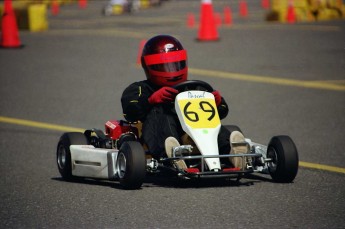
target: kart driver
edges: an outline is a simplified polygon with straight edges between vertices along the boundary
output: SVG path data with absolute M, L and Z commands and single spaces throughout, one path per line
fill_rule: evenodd
M 124 116 L 127 121 L 132 122 L 140 121 L 143 123 L 142 130 L 142 137 L 153 157 L 157 159 L 166 155 L 171 158 L 171 151 L 172 147 L 179 146 L 182 141 L 183 131 L 176 114 L 171 111 L 175 96 L 179 93 L 178 91 L 171 87 L 187 80 L 188 71 L 187 60 L 187 53 L 180 42 L 174 37 L 167 35 L 158 35 L 147 41 L 143 48 L 141 59 L 141 63 L 147 79 L 142 81 L 132 83 L 124 90 L 121 100 Z M 246 153 L 248 147 L 234 146 L 232 148 L 230 142 L 244 142 L 244 137 L 240 132 L 234 131 L 230 137 L 230 132 L 222 125 L 218 137 L 219 154 L 238 153 Z M 220 120 L 227 116 L 229 109 L 227 104 L 218 90 L 211 92 L 214 96 L 220 118 Z M 234 157 L 231 161 L 234 167 L 241 167 L 242 163 L 241 158 Z M 174 165 L 182 169 L 187 168 L 185 161 L 181 160 Z

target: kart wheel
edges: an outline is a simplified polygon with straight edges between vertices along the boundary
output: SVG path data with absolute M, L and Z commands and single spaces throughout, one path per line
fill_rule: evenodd
M 299 162 L 297 149 L 292 139 L 288 136 L 274 136 L 271 140 L 268 146 L 267 154 L 267 158 L 272 160 L 268 164 L 269 172 L 272 178 L 275 182 L 284 183 L 289 183 L 293 181 L 297 174 L 298 170 L 298 164 Z
M 119 178 L 120 184 L 124 189 L 139 189 L 141 186 L 144 180 L 146 172 L 146 160 L 145 153 L 142 146 L 139 142 L 133 141 L 128 141 L 123 143 L 120 149 L 118 154 L 116 163 L 117 173 Z
M 73 178 L 72 173 L 71 160 L 70 145 L 88 145 L 88 142 L 86 137 L 83 133 L 75 132 L 71 132 L 67 133 L 64 133 L 60 138 L 57 148 L 57 163 L 58 169 L 61 175 L 65 180 L 69 180 Z

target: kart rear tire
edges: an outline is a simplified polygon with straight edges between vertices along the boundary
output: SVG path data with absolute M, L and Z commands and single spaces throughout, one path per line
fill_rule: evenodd
M 116 162 L 117 174 L 119 178 L 120 185 L 125 189 L 131 190 L 135 189 L 139 189 L 142 185 L 144 181 L 146 173 L 146 159 L 144 150 L 142 146 L 139 142 L 133 141 L 125 141 L 122 145 L 119 151 Z
M 57 151 L 56 156 L 58 169 L 63 179 L 67 180 L 71 180 L 74 176 L 72 174 L 71 154 L 70 150 L 70 146 L 73 145 L 88 145 L 88 141 L 86 137 L 83 133 L 77 132 L 67 132 L 69 133 L 65 133 L 61 136 L 57 146 Z
M 272 159 L 272 161 L 268 163 L 268 169 L 273 181 L 280 183 L 291 183 L 295 178 L 297 174 L 299 161 L 297 148 L 292 140 L 289 136 L 274 136 L 270 141 L 268 145 L 267 158 Z

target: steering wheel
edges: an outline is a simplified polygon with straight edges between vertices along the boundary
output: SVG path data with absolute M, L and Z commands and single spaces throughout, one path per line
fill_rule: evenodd
M 173 86 L 171 87 L 181 92 L 182 92 L 190 90 L 198 90 L 210 92 L 213 92 L 214 90 L 211 85 L 206 82 L 199 80 L 188 80 Z
M 202 91 L 213 92 L 214 90 L 211 85 L 206 82 L 199 80 L 190 80 L 177 84 L 171 87 L 179 91 L 179 93 L 190 90 L 198 90 Z M 171 112 L 175 114 L 176 114 L 174 103 L 170 103 L 172 104 L 169 104 L 169 109 L 171 109 Z

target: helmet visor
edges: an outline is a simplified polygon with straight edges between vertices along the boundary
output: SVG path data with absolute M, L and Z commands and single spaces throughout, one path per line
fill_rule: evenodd
M 179 71 L 185 68 L 186 66 L 187 55 L 186 50 L 178 50 L 180 51 L 176 51 L 164 53 L 155 54 L 144 56 L 145 62 L 148 68 L 151 70 L 162 72 L 174 72 Z
M 158 64 L 150 65 L 147 67 L 151 70 L 162 72 L 176 72 L 181 70 L 185 68 L 186 66 L 186 62 L 184 59 L 183 61 L 175 62 L 171 62 L 162 64 Z

